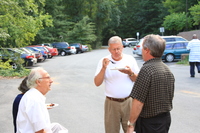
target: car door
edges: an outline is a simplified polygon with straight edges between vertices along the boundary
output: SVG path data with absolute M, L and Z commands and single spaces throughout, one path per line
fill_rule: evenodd
M 174 48 L 173 46 L 174 52 L 174 54 L 176 59 L 180 59 L 181 58 L 181 54 L 185 54 L 187 50 L 184 42 L 176 42 L 178 43 L 174 43 Z

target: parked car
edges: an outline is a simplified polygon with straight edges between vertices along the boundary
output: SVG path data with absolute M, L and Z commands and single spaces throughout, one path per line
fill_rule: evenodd
M 42 53 L 44 58 L 46 59 L 52 56 L 51 55 L 51 54 L 48 49 L 42 46 L 34 45 L 29 46 L 27 47 L 33 47 L 38 49 L 41 50 L 41 54 Z
M 41 50 L 35 47 L 27 46 L 26 48 L 36 51 L 40 52 L 42 54 L 43 58 L 44 59 L 41 61 L 45 61 L 46 60 L 48 56 L 47 53 L 46 54 L 44 50 Z
M 185 41 L 188 42 L 188 40 L 180 36 L 161 36 L 164 40 L 165 38 L 166 43 L 171 42 L 181 42 Z M 135 46 L 134 46 L 133 50 L 133 54 L 136 54 L 140 56 L 142 55 L 142 47 L 143 39 L 140 39 L 139 43 Z
M 44 46 L 34 45 L 31 46 L 34 47 L 35 47 L 41 50 L 45 50 L 43 51 L 47 54 L 47 58 L 52 58 L 51 52 Z
M 70 45 L 66 42 L 54 42 L 56 43 L 52 43 L 52 46 L 55 48 L 57 48 L 59 55 L 63 56 L 67 55 L 71 55 L 72 53 Z
M 57 48 L 50 47 L 48 46 L 43 46 L 48 49 L 51 54 L 52 55 L 48 57 L 51 58 L 54 56 L 57 56 L 58 55 L 58 51 Z
M 183 41 L 185 42 L 168 42 L 166 43 L 166 47 L 162 57 L 162 59 L 166 61 L 167 62 L 171 62 L 175 60 L 173 59 L 181 59 L 181 55 L 184 54 L 188 54 L 189 52 L 190 51 L 186 49 L 187 45 L 188 45 L 188 41 Z
M 142 47 L 143 39 L 140 39 L 139 43 L 135 46 L 134 46 L 133 50 L 133 54 L 136 54 L 140 56 L 142 55 Z
M 124 47 L 127 47 L 136 46 L 136 45 L 138 42 L 136 38 L 126 38 L 122 40 L 124 42 L 122 42 Z
M 81 53 L 83 53 L 84 52 L 82 48 L 82 44 L 78 43 L 73 43 L 69 45 L 71 46 L 75 46 L 76 50 L 76 54 Z
M 38 51 L 39 50 L 34 50 L 27 47 L 22 47 L 24 48 L 19 48 L 23 50 L 31 53 L 31 52 L 34 53 L 38 63 L 39 62 L 40 62 L 44 60 L 44 58 L 40 50 Z
M 51 54 L 47 57 L 49 58 L 53 58 L 51 57 L 56 56 L 58 55 L 58 51 L 57 48 L 53 48 L 52 44 L 50 43 L 45 43 L 41 44 L 37 44 L 37 46 L 42 46 L 48 49 L 48 50 Z
M 9 49 L 13 51 L 21 54 L 21 58 L 25 60 L 25 66 L 32 66 L 37 63 L 37 60 L 34 53 L 29 53 L 31 52 L 24 51 L 19 48 L 11 48 Z
M 77 52 L 77 50 L 75 46 L 69 46 L 71 47 L 70 50 L 71 54 L 76 54 Z
M 164 39 L 165 39 L 166 42 L 175 42 L 184 41 L 188 41 L 188 40 L 180 36 L 160 36 Z
M 89 49 L 87 45 L 82 45 L 82 49 L 84 53 L 85 52 L 89 51 Z
M 13 65 L 13 68 L 17 68 L 17 67 L 16 63 L 14 63 L 18 58 L 19 57 L 23 59 L 24 61 L 25 62 L 21 65 L 26 66 L 33 66 L 36 62 L 37 64 L 37 59 L 35 58 L 33 54 L 30 54 L 26 52 L 21 50 L 18 48 L 0 48 L 1 58 L 1 60 L 5 62 L 6 61 L 10 59 L 11 59 L 12 63 L 11 61 L 11 65 Z

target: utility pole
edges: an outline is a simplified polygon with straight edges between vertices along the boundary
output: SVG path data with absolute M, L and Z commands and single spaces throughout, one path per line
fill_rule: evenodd
M 188 31 L 188 20 L 187 16 L 188 6 L 188 0 L 186 0 L 186 31 Z

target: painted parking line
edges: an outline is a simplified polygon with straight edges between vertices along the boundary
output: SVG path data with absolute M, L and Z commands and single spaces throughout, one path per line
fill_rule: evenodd
M 189 91 L 182 90 L 181 92 L 183 93 L 192 95 L 196 97 L 200 97 L 200 93 Z
M 55 82 L 54 80 L 53 84 L 61 84 L 59 82 Z

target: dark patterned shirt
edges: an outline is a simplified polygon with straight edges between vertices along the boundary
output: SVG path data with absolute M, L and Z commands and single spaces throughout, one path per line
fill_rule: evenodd
M 173 75 L 167 66 L 167 65 L 164 64 L 160 58 L 154 58 L 144 63 L 139 73 L 132 91 L 130 95 L 131 97 L 136 99 L 143 103 L 144 103 L 143 109 L 142 110 L 140 114 L 140 117 L 147 118 L 153 117 L 159 114 L 172 110 L 172 102 L 174 95 L 174 84 L 175 80 Z

